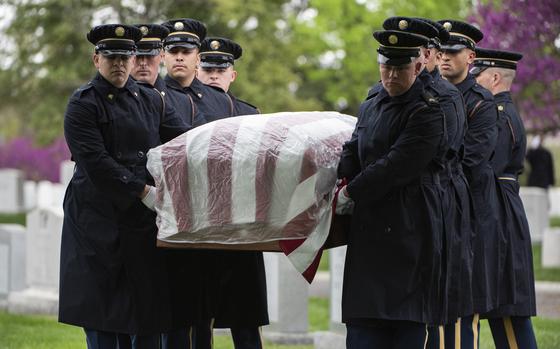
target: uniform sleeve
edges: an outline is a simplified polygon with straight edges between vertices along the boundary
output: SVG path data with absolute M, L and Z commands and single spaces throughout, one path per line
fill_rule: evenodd
M 375 201 L 384 197 L 393 187 L 405 185 L 415 178 L 419 176 L 437 154 L 444 134 L 443 113 L 439 107 L 425 107 L 410 117 L 406 125 L 387 154 L 369 165 L 362 171 L 348 184 L 347 189 L 351 198 L 356 201 Z
M 547 151 L 547 153 L 549 160 L 548 162 L 549 166 L 549 170 L 550 186 L 554 186 L 555 184 L 555 178 L 554 161 L 551 153 Z
M 489 160 L 494 152 L 497 140 L 497 110 L 493 101 L 487 100 L 483 100 L 470 121 L 464 143 L 464 148 L 465 152 L 463 162 L 466 171 L 469 172 L 476 168 L 479 165 Z
M 115 201 L 119 207 L 126 207 L 133 203 L 144 189 L 145 181 L 137 177 L 125 167 L 115 161 L 110 155 L 105 147 L 104 139 L 97 123 L 97 111 L 95 106 L 72 98 L 67 108 L 64 121 L 64 134 L 71 153 L 78 166 L 84 170 L 86 175 L 98 190 Z
M 176 137 L 186 132 L 192 128 L 183 121 L 178 114 L 171 104 L 167 103 L 165 105 L 165 113 L 162 119 L 159 129 L 161 142 L 163 143 L 167 142 Z
M 352 134 L 352 136 L 350 140 L 344 144 L 341 155 L 340 161 L 338 167 L 338 178 L 345 178 L 348 180 L 352 180 L 360 170 L 360 165 L 358 151 L 358 139 L 357 130 L 358 124 Z

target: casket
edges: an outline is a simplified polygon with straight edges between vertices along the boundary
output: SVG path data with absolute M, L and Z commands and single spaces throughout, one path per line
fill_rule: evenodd
M 356 121 L 354 117 L 334 112 L 287 112 L 281 113 L 242 116 L 218 120 L 193 129 L 169 142 L 149 151 L 147 167 L 155 181 L 157 192 L 156 206 L 158 231 L 158 246 L 172 248 L 190 248 L 280 251 L 304 265 L 309 264 L 328 241 L 331 247 L 343 243 L 347 217 L 337 217 L 332 225 L 332 204 L 336 181 L 336 172 L 343 143 L 350 139 Z

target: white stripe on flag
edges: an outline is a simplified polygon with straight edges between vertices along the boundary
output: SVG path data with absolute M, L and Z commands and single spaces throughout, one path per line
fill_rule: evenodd
M 321 209 L 322 215 L 319 223 L 316 229 L 306 238 L 304 242 L 288 255 L 288 257 L 298 272 L 303 274 L 313 262 L 315 258 L 327 239 L 330 228 L 332 216 L 332 212 L 330 202 L 331 202 L 332 194 L 328 200 L 324 201 Z
M 262 131 L 270 118 L 264 117 L 260 115 L 241 117 L 241 123 L 237 133 L 236 142 L 232 158 L 232 198 L 234 201 L 232 204 L 232 224 L 253 223 L 256 219 L 256 186 L 255 182 L 256 174 L 256 166 L 257 156 L 247 157 L 247 154 L 258 154 L 261 145 Z
M 157 190 L 159 191 L 163 190 L 163 201 L 160 208 L 156 206 L 158 229 L 158 238 L 164 239 L 177 233 L 177 222 L 175 217 L 172 199 L 165 178 L 162 159 L 162 145 L 154 151 L 154 160 L 158 167 L 160 183 L 156 183 Z M 164 187 L 158 187 L 159 184 Z
M 196 231 L 208 226 L 208 182 L 211 180 L 221 180 L 218 178 L 208 178 L 207 163 L 208 156 L 194 156 L 190 154 L 208 154 L 210 139 L 213 133 L 213 129 L 216 123 L 212 122 L 194 129 L 188 133 L 186 148 L 186 154 L 188 162 L 188 178 L 189 192 L 185 195 L 190 195 L 190 199 L 192 212 L 197 214 L 192 216 L 192 224 L 191 231 Z

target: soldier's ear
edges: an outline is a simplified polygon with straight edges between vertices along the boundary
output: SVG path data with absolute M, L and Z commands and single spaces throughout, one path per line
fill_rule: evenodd
M 94 64 L 97 69 L 99 68 L 99 54 L 95 53 L 92 56 L 92 60 Z
M 231 82 L 234 82 L 236 79 L 238 74 L 237 71 L 233 70 L 232 71 L 231 78 Z

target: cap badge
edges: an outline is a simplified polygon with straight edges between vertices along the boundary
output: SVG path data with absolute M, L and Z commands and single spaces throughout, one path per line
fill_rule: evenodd
M 210 44 L 210 48 L 213 50 L 218 50 L 220 47 L 220 42 L 216 40 L 212 40 Z
M 498 111 L 503 111 L 504 109 L 503 105 L 498 105 Z
M 444 28 L 448 31 L 450 31 L 452 27 L 452 24 L 449 22 L 445 22 L 443 25 Z
M 389 43 L 393 45 L 398 43 L 398 37 L 395 35 L 393 34 L 388 37 L 388 39 Z
M 400 30 L 404 30 L 408 28 L 408 22 L 406 20 L 403 20 L 399 21 L 398 25 Z
M 118 26 L 115 30 L 115 35 L 118 37 L 123 37 L 125 33 L 125 31 L 124 27 Z
M 181 22 L 176 22 L 174 25 L 174 29 L 177 30 L 183 30 L 184 28 L 184 24 Z
M 140 29 L 143 35 L 144 36 L 145 36 L 149 33 L 149 29 L 145 26 L 141 26 Z

